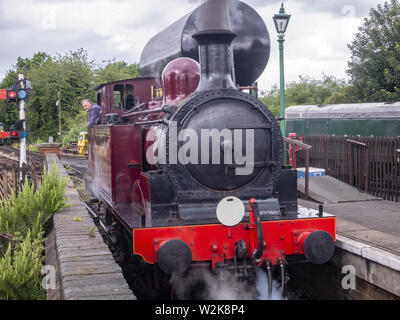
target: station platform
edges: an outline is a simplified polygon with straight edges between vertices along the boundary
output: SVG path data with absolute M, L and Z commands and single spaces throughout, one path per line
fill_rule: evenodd
M 317 211 L 322 203 L 325 213 L 336 215 L 336 252 L 330 264 L 335 275 L 334 280 L 326 280 L 324 289 L 332 287 L 331 292 L 326 292 L 331 298 L 349 299 L 376 300 L 400 299 L 400 203 L 385 201 L 372 195 L 359 190 L 352 186 L 329 176 L 309 177 L 309 195 L 305 198 L 305 179 L 298 179 L 298 194 L 303 198 L 298 201 L 299 206 Z M 343 268 L 352 266 L 357 277 L 357 290 L 344 290 L 342 286 Z M 311 271 L 318 279 L 327 278 L 328 268 L 319 269 L 314 266 L 309 266 L 302 272 L 306 287 L 308 282 L 312 283 L 313 279 L 306 275 Z M 309 288 L 318 287 L 318 282 Z
M 367 193 L 363 192 L 352 186 L 330 176 L 324 175 L 326 176 L 310 176 L 309 181 L 309 198 L 323 204 L 342 203 L 350 202 L 367 201 L 380 200 L 379 198 Z M 305 194 L 305 179 L 298 179 L 298 190 L 301 194 Z
M 56 287 L 47 289 L 47 300 L 136 300 L 123 275 L 121 268 L 114 260 L 113 256 L 94 223 L 70 179 L 67 186 L 66 195 L 69 207 L 54 215 L 52 228 L 46 241 L 46 265 L 54 268 L 56 272 Z M 45 165 L 50 171 L 53 166 L 57 167 L 59 176 L 68 177 L 63 164 L 54 153 L 46 154 Z
M 336 215 L 336 251 L 329 266 L 334 267 L 335 280 L 326 280 L 329 268 L 309 265 L 302 271 L 303 284 L 310 289 L 314 286 L 327 291 L 327 296 L 336 299 L 377 300 L 400 299 L 400 203 L 379 200 L 375 201 L 360 201 L 341 203 L 324 204 L 324 212 Z M 352 266 L 357 277 L 357 289 L 351 290 L 343 289 L 343 268 Z M 320 204 L 314 201 L 299 199 L 298 206 L 317 210 Z M 314 278 L 319 279 L 321 286 Z
M 380 248 L 400 255 L 400 203 L 391 202 L 382 200 L 376 201 L 363 201 L 340 203 L 324 204 L 324 212 L 332 214 L 337 217 L 337 234 L 342 235 L 355 240 L 374 245 Z M 308 208 L 318 210 L 319 203 L 307 200 L 299 199 L 299 205 Z

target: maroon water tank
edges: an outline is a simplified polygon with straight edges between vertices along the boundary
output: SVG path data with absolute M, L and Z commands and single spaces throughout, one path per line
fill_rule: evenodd
M 229 1 L 229 13 L 231 30 L 238 35 L 232 43 L 234 55 L 235 77 L 236 83 L 242 86 L 248 86 L 255 82 L 262 74 L 268 62 L 270 54 L 270 37 L 266 26 L 263 20 L 257 12 L 248 5 L 240 1 L 234 0 Z M 203 28 L 201 19 L 199 19 L 200 13 L 205 4 L 199 7 L 171 25 L 167 28 L 155 36 L 148 42 L 143 50 L 140 63 L 142 77 L 160 77 L 163 69 L 169 62 L 178 57 L 188 57 L 197 61 L 199 60 L 198 45 L 196 40 L 192 36 Z

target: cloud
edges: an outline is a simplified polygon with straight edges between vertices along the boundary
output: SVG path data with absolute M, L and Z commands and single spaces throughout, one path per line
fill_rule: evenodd
M 18 56 L 29 57 L 38 51 L 45 51 L 51 54 L 73 50 L 82 47 L 87 49 L 90 57 L 99 61 L 115 58 L 125 60 L 131 63 L 139 61 L 141 51 L 146 43 L 153 35 L 184 14 L 194 7 L 194 4 L 187 3 L 183 5 L 178 1 L 169 2 L 156 0 L 137 1 L 125 0 L 68 0 L 61 1 L 37 0 L 22 0 L 16 2 L 12 0 L 2 0 L 0 4 L 0 37 L 6 45 L 0 46 L 0 72 L 4 73 L 15 63 Z M 18 12 L 18 19 L 15 18 L 15 12 Z M 12 13 L 6 8 L 13 8 Z
M 370 9 L 383 1 L 377 0 L 331 0 L 327 1 L 317 0 L 271 0 L 267 2 L 264 0 L 249 0 L 244 2 L 246 2 L 255 8 L 259 8 L 265 6 L 276 6 L 276 11 L 277 13 L 281 3 L 284 2 L 285 7 L 289 8 L 290 6 L 294 6 L 302 8 L 302 11 L 306 13 L 328 13 L 340 17 L 350 15 L 358 17 L 363 17 L 369 14 Z
M 99 62 L 116 58 L 130 63 L 139 62 L 142 49 L 153 36 L 198 6 L 203 0 L 61 0 L 54 1 L 48 0 L 0 0 L 0 36 L 2 43 L 0 50 L 0 79 L 16 62 L 17 56 L 30 57 L 36 52 L 44 51 L 52 55 L 70 51 L 82 47 L 87 50 L 90 58 Z M 321 77 L 322 72 L 344 78 L 349 54 L 347 46 L 353 39 L 358 27 L 363 23 L 362 17 L 367 16 L 371 7 L 385 0 L 286 0 L 285 7 L 292 16 L 286 35 L 285 54 L 286 80 L 295 81 L 300 74 Z M 243 0 L 256 9 L 266 23 L 271 37 L 271 58 L 266 70 L 259 80 L 260 87 L 266 89 L 279 82 L 278 46 L 272 17 L 280 8 L 281 0 Z

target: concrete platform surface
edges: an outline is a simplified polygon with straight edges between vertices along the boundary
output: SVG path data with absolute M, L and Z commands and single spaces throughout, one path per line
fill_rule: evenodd
M 56 275 L 57 288 L 47 290 L 47 296 L 48 300 L 135 300 L 136 298 L 123 277 L 121 267 L 114 261 L 113 256 L 83 204 L 71 181 L 69 181 L 66 193 L 67 201 L 70 206 L 61 212 L 55 214 L 53 218 L 53 229 L 46 242 L 46 265 L 52 265 L 56 270 Z M 57 166 L 59 175 L 65 177 L 69 176 L 55 154 L 46 154 L 46 161 L 48 168 Z
M 320 176 L 318 177 L 310 177 L 309 181 L 309 197 L 313 200 L 323 204 L 336 203 L 363 201 L 380 200 L 380 199 L 374 196 L 364 192 L 359 191 L 358 189 L 348 184 L 341 181 L 330 176 Z M 301 193 L 305 194 L 305 179 L 298 179 L 298 189 Z
M 384 201 L 365 201 L 361 202 L 356 202 L 329 204 L 324 205 L 324 211 L 337 216 L 337 233 L 347 237 L 364 243 L 368 243 L 383 249 L 400 255 L 400 203 Z M 299 199 L 299 205 L 309 208 L 318 209 L 319 204 L 315 202 Z

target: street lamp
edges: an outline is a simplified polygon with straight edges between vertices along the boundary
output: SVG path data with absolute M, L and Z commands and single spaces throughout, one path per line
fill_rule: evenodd
M 283 3 L 282 4 L 278 14 L 275 14 L 273 18 L 278 36 L 279 47 L 280 55 L 280 105 L 281 131 L 283 136 L 286 136 L 286 127 L 284 117 L 285 119 L 285 89 L 284 66 L 284 35 L 288 26 L 291 15 L 286 14 Z

